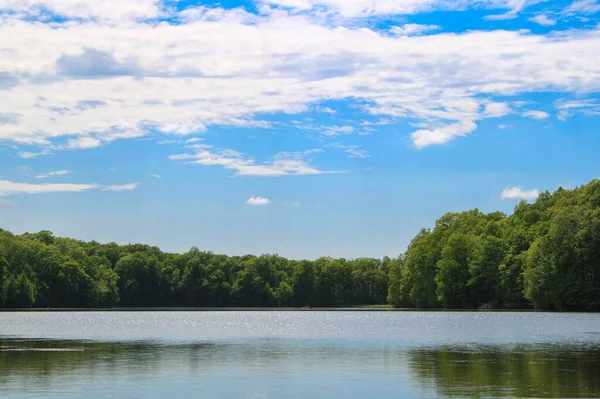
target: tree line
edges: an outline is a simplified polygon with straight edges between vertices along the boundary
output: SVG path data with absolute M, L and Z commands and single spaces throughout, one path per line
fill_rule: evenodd
M 102 244 L 55 237 L 47 231 L 17 236 L 2 230 L 0 237 L 0 306 L 9 308 L 34 307 L 188 306 L 195 307 L 244 306 L 262 307 L 281 306 L 321 306 L 334 307 L 386 303 L 388 272 L 391 259 L 357 259 L 353 260 L 322 258 L 315 261 L 301 261 L 289 260 L 277 255 L 247 256 L 231 256 L 219 255 L 193 248 L 185 254 L 164 253 L 158 247 L 136 244 L 132 245 Z
M 433 229 L 424 229 L 413 239 L 405 253 L 397 257 L 346 259 L 323 257 L 316 260 L 289 260 L 277 255 L 225 256 L 199 250 L 195 247 L 183 254 L 166 253 L 155 247 L 141 244 L 119 245 L 115 243 L 103 244 L 56 237 L 49 231 L 16 235 L 0 229 L 0 308 L 40 307 L 188 306 L 195 307 L 248 306 L 257 307 L 294 306 L 341 307 L 390 304 L 397 307 L 472 309 L 485 305 L 496 308 L 530 308 L 549 310 L 600 310 L 600 179 L 588 184 L 572 190 L 560 188 L 553 193 L 543 192 L 533 204 L 521 200 L 510 217 L 498 211 L 487 214 L 477 210 L 446 214 L 437 221 Z

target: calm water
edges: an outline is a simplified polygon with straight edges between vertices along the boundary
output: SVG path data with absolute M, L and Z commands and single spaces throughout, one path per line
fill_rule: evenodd
M 408 312 L 82 312 L 0 313 L 0 398 L 371 398 L 449 397 L 600 397 L 600 315 L 586 314 Z

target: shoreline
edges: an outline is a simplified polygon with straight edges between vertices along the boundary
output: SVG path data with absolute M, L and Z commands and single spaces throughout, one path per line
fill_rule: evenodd
M 594 314 L 595 312 L 576 311 L 570 312 L 548 311 L 539 311 L 531 309 L 442 309 L 389 308 L 381 307 L 357 307 L 337 308 L 323 307 L 306 309 L 302 308 L 288 307 L 178 307 L 119 307 L 115 308 L 22 308 L 0 309 L 0 313 L 10 313 L 21 312 L 25 313 L 52 312 L 308 312 L 312 311 L 321 312 L 419 312 L 423 313 L 442 312 L 481 313 L 567 313 L 587 313 Z

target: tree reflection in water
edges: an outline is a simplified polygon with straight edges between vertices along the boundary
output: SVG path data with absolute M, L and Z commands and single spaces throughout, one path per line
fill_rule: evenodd
M 131 387 L 141 384 L 186 384 L 196 384 L 203 378 L 218 378 L 222 385 L 231 384 L 244 375 L 250 379 L 267 375 L 270 381 L 279 380 L 285 385 L 285 379 L 299 375 L 307 381 L 319 374 L 326 374 L 330 381 L 345 385 L 344 378 L 362 378 L 365 384 L 383 383 L 398 387 L 399 392 L 414 392 L 442 397 L 582 397 L 600 397 L 600 346 L 549 346 L 475 347 L 439 346 L 414 349 L 382 345 L 378 347 L 356 347 L 341 345 L 295 344 L 291 342 L 259 342 L 231 344 L 200 343 L 179 345 L 145 341 L 134 343 L 0 339 L 0 393 L 56 392 L 65 387 L 79 386 L 79 390 L 85 392 L 85 384 L 97 383 L 109 388 L 113 383 L 125 381 Z M 375 397 L 379 387 L 372 386 Z
M 435 386 L 439 395 L 451 397 L 550 397 L 554 398 L 565 397 L 600 397 L 600 347 L 523 346 L 510 348 L 440 348 L 408 351 L 409 366 L 422 387 Z

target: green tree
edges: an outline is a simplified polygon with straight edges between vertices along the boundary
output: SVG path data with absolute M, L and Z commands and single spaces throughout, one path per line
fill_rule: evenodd
M 304 306 L 316 303 L 315 302 L 315 275 L 313 262 L 308 261 L 300 261 L 296 262 L 292 262 L 292 269 L 291 284 L 293 292 L 293 306 Z
M 55 287 L 60 299 L 61 306 L 69 307 L 86 306 L 93 305 L 89 301 L 92 282 L 89 276 L 77 261 L 68 261 L 60 265 L 56 281 L 57 286 Z
M 5 307 L 7 296 L 7 287 L 8 287 L 7 283 L 9 276 L 9 266 L 8 262 L 5 257 L 2 248 L 0 248 L 0 307 Z
M 479 306 L 491 302 L 497 305 L 501 299 L 499 290 L 500 276 L 500 267 L 506 255 L 506 246 L 503 240 L 494 236 L 487 236 L 476 243 L 469 266 L 469 272 L 471 277 L 468 283 L 475 305 Z
M 441 257 L 436 264 L 438 271 L 435 280 L 437 286 L 436 290 L 438 301 L 442 303 L 445 308 L 461 308 L 468 307 L 470 298 L 467 284 L 470 278 L 469 267 L 471 252 L 470 237 L 464 234 L 454 233 L 449 238 L 442 251 Z
M 5 305 L 9 308 L 32 307 L 36 299 L 36 288 L 34 283 L 23 273 L 16 276 L 12 275 L 7 279 L 5 288 L 6 296 Z
M 273 296 L 277 299 L 278 306 L 291 306 L 293 298 L 293 290 L 291 286 L 287 282 L 283 281 L 277 287 L 273 292 Z
M 400 291 L 403 295 L 402 299 L 406 300 L 418 308 L 429 308 L 437 306 L 438 302 L 436 292 L 436 285 L 435 278 L 437 273 L 436 266 L 435 247 L 433 243 L 433 237 L 430 231 L 426 230 L 422 230 L 419 234 L 410 244 L 405 254 L 405 260 L 401 280 Z
M 117 264 L 115 270 L 119 277 L 119 290 L 121 298 L 121 304 L 125 306 L 156 306 L 160 304 L 159 267 L 158 259 L 153 255 L 149 255 L 144 252 L 136 252 L 120 259 Z
M 389 268 L 388 291 L 387 302 L 395 307 L 411 306 L 408 300 L 409 296 L 408 293 L 402 291 L 402 273 L 404 265 L 404 260 L 401 256 L 391 261 Z

